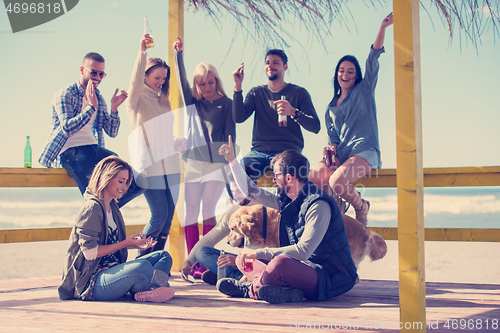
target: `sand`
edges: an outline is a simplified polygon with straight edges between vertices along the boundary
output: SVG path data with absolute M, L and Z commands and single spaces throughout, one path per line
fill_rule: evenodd
M 500 284 L 500 266 L 494 256 L 495 253 L 500 253 L 500 243 L 450 242 L 426 242 L 425 249 L 425 277 L 427 282 L 445 282 L 491 284 Z M 0 280 L 60 276 L 62 272 L 62 265 L 66 251 L 67 241 L 0 244 Z M 373 262 L 366 259 L 361 263 L 358 273 L 361 279 L 380 280 L 398 280 L 398 246 L 397 241 L 387 241 L 388 247 L 388 253 L 383 259 Z M 130 251 L 129 257 L 134 258 L 136 251 Z

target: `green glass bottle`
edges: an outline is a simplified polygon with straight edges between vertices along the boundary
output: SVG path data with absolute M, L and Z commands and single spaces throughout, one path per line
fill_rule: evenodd
M 24 167 L 27 168 L 31 168 L 32 166 L 32 151 L 30 143 L 30 138 L 28 135 L 26 138 L 26 142 L 24 150 Z

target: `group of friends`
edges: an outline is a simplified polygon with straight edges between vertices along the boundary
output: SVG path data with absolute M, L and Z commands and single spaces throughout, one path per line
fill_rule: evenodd
M 104 58 L 97 53 L 88 53 L 83 60 L 78 81 L 59 90 L 52 99 L 52 131 L 39 160 L 46 167 L 64 167 L 83 195 L 84 201 L 71 232 L 62 281 L 58 290 L 60 299 L 115 300 L 129 293 L 138 301 L 165 302 L 175 295 L 168 283 L 173 260 L 165 249 L 179 193 L 181 174 L 180 153 L 185 163 L 184 175 L 186 212 L 183 222 L 188 256 L 181 270 L 183 278 L 193 276 L 216 286 L 219 291 L 229 296 L 262 299 L 270 303 L 297 302 L 306 299 L 325 300 L 345 293 L 356 284 L 357 272 L 351 257 L 342 215 L 352 205 L 357 220 L 366 226 L 370 205 L 354 187 L 353 182 L 381 166 L 375 98 L 375 91 L 386 28 L 393 24 L 392 12 L 382 22 L 366 61 L 364 78 L 357 58 L 347 55 L 338 60 L 333 79 L 334 94 L 325 114 L 329 145 L 323 149 L 323 160 L 311 168 L 308 159 L 301 154 L 304 144 L 302 129 L 318 134 L 321 125 L 309 93 L 305 88 L 284 81 L 289 59 L 282 50 L 272 49 L 265 54 L 265 69 L 268 83 L 252 88 L 243 99 L 244 63 L 233 72 L 234 88 L 232 101 L 226 94 L 214 65 L 203 62 L 195 67 L 192 87 L 188 81 L 182 55 L 183 43 L 180 37 L 173 45 L 176 69 L 186 108 L 188 128 L 187 139 L 173 136 L 174 117 L 169 100 L 170 68 L 161 58 L 147 58 L 148 33 L 142 35 L 128 91 L 117 89 L 111 99 L 110 112 L 97 87 L 106 76 Z M 279 238 L 280 247 L 257 249 L 245 248 L 238 254 L 221 254 L 214 246 L 229 234 L 228 217 L 241 206 L 255 202 L 280 211 Z M 104 146 L 104 133 L 115 138 L 120 125 L 118 107 L 124 102 L 134 131 L 129 138 L 132 166 Z M 142 233 L 127 236 L 120 207 L 143 193 L 152 215 Z M 253 114 L 254 120 L 251 150 L 239 163 L 236 158 L 236 124 L 246 121 Z M 237 263 L 237 256 L 242 260 L 261 260 L 267 267 L 250 281 L 240 283 L 243 267 Z M 216 205 L 225 188 L 235 201 L 232 208 L 219 217 L 214 216 Z M 255 183 L 268 170 L 272 170 L 272 177 L 277 189 L 276 195 L 260 188 Z M 226 268 L 226 278 L 217 280 L 217 266 Z M 126 261 L 130 248 L 138 250 L 137 259 Z M 203 218 L 203 236 L 200 241 L 198 222 L 200 211 Z

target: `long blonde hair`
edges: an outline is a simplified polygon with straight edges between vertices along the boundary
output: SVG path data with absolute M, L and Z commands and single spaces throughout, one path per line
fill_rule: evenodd
M 193 78 L 193 89 L 192 93 L 193 97 L 197 100 L 201 100 L 203 98 L 200 93 L 196 85 L 202 81 L 206 81 L 206 78 L 209 73 L 213 75 L 216 80 L 216 89 L 219 94 L 223 96 L 227 96 L 223 88 L 223 86 L 216 69 L 213 65 L 207 62 L 202 62 L 197 65 L 194 71 Z
M 152 72 L 157 68 L 167 68 L 167 76 L 165 82 L 162 86 L 160 97 L 161 103 L 170 106 L 169 96 L 169 92 L 170 84 L 169 85 L 170 77 L 170 68 L 165 61 L 160 58 L 152 57 L 147 60 L 146 66 L 145 75 L 149 75 Z
M 108 156 L 100 161 L 95 167 L 89 181 L 88 188 L 90 191 L 102 200 L 103 198 L 103 192 L 106 187 L 110 182 L 113 179 L 123 170 L 128 170 L 129 176 L 126 182 L 127 190 L 130 185 L 133 177 L 132 169 L 128 163 L 122 159 L 117 156 Z

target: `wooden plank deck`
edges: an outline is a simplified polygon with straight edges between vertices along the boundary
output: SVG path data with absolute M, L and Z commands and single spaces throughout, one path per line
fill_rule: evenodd
M 334 331 L 347 332 L 354 330 L 369 332 L 397 332 L 399 323 L 399 294 L 397 281 L 363 280 L 345 295 L 325 302 L 306 301 L 301 303 L 270 305 L 265 302 L 246 299 L 229 298 L 219 293 L 214 287 L 201 282 L 196 285 L 189 285 L 181 281 L 179 272 L 172 272 L 171 284 L 177 295 L 166 304 L 136 303 L 130 296 L 114 302 L 59 301 L 56 290 L 60 281 L 60 277 L 11 280 L 0 280 L 0 332 L 37 332 L 82 331 L 105 332 L 218 332 L 224 330 L 236 330 L 240 332 L 290 332 L 310 329 Z M 426 327 L 428 332 L 471 332 L 500 331 L 500 285 L 494 284 L 487 285 L 448 283 L 427 283 Z M 460 329 L 460 319 L 474 324 L 474 329 Z M 445 328 L 445 322 L 456 318 L 457 329 Z

